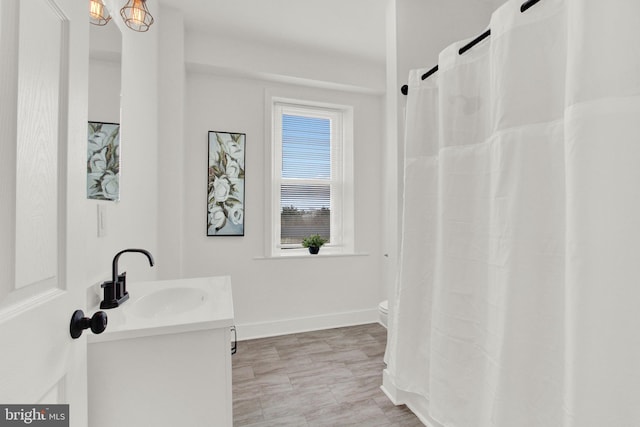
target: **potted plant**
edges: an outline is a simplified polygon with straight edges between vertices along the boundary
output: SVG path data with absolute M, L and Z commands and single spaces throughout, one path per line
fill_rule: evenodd
M 328 241 L 322 237 L 318 234 L 314 234 L 304 238 L 302 241 L 302 246 L 308 248 L 311 254 L 317 254 L 321 246 L 325 244 Z

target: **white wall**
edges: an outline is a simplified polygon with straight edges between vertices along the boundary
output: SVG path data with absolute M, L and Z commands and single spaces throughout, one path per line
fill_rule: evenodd
M 114 255 L 120 250 L 131 247 L 148 249 L 153 254 L 157 254 L 158 200 L 157 172 L 158 162 L 158 102 L 157 63 L 158 39 L 157 28 L 152 27 L 148 33 L 137 33 L 123 26 L 118 13 L 106 27 L 91 27 L 92 42 L 96 42 L 91 53 L 89 85 L 89 120 L 121 122 L 121 176 L 120 181 L 121 197 L 119 202 L 86 200 L 87 210 L 95 215 L 93 221 L 95 225 L 87 241 L 86 267 L 92 280 L 87 286 L 94 285 L 111 277 L 111 262 Z M 121 272 L 127 270 L 129 280 L 149 280 L 156 277 L 156 270 L 149 267 L 147 259 L 139 254 L 130 254 L 122 257 L 119 264 Z M 97 204 L 103 204 L 106 209 L 106 236 L 97 238 Z M 120 64 L 114 46 L 113 33 L 117 34 L 115 24 L 122 27 L 122 49 Z M 155 10 L 158 6 L 154 0 L 149 0 L 149 7 Z
M 386 204 L 383 213 L 382 246 L 384 254 L 383 271 L 383 299 L 393 302 L 392 292 L 397 273 L 399 253 L 399 230 L 400 198 L 401 192 L 398 187 L 401 179 L 399 172 L 398 155 L 399 155 L 398 145 L 403 140 L 399 138 L 399 115 L 398 106 L 400 100 L 396 88 L 398 80 L 397 59 L 397 33 L 396 0 L 387 0 L 385 29 L 386 33 L 386 88 L 384 100 L 385 108 L 385 138 L 382 149 L 384 154 L 384 161 L 382 171 L 384 178 L 384 185 L 383 192 L 385 199 L 392 202 Z
M 385 90 L 385 73 L 384 64 L 369 60 L 326 51 L 313 51 L 306 49 L 280 46 L 266 43 L 260 40 L 238 40 L 222 39 L 202 34 L 187 33 L 185 41 L 185 58 L 190 70 L 204 70 L 234 77 L 256 78 L 282 82 L 366 93 L 383 94 Z
M 183 277 L 183 266 L 184 214 L 189 208 L 184 199 L 184 152 L 184 123 L 187 112 L 185 108 L 185 87 L 186 81 L 184 55 L 184 21 L 181 13 L 174 9 L 161 5 L 158 20 L 159 43 L 158 60 L 158 101 L 159 133 L 157 142 L 159 147 L 158 158 L 158 179 L 157 183 L 158 199 L 158 236 L 157 265 L 158 277 L 166 279 Z
M 228 274 L 232 276 L 236 318 L 240 338 L 365 322 L 376 320 L 376 308 L 382 294 L 380 275 L 381 210 L 386 202 L 380 198 L 381 189 L 382 100 L 381 96 L 337 91 L 195 72 L 190 72 L 187 81 L 184 200 L 186 206 L 184 226 L 184 271 L 186 276 Z M 291 259 L 265 258 L 264 250 L 266 201 L 263 192 L 265 179 L 269 179 L 264 156 L 270 139 L 265 131 L 265 92 L 267 88 L 275 94 L 303 99 L 330 99 L 337 104 L 354 105 L 356 225 L 356 252 L 366 255 L 339 257 L 311 257 Z M 246 172 L 245 237 L 206 237 L 207 134 L 209 130 L 246 133 Z
M 123 30 L 121 119 L 121 199 L 119 210 L 115 210 L 112 218 L 118 234 L 117 248 L 135 247 L 148 249 L 152 253 L 157 253 L 158 243 L 157 233 L 158 227 L 158 199 L 159 195 L 157 182 L 159 121 L 158 116 L 158 27 L 152 27 L 147 33 L 137 33 L 127 28 Z M 122 268 L 129 268 L 129 278 L 154 278 L 157 274 L 155 269 L 150 269 L 144 256 L 137 254 L 130 254 L 122 258 Z M 151 10 L 160 10 L 157 2 L 147 2 Z
M 409 70 L 415 68 L 430 67 L 437 64 L 439 52 L 450 44 L 461 39 L 472 38 L 481 34 L 489 25 L 491 13 L 503 0 L 451 0 L 444 2 L 433 0 L 404 0 L 396 2 L 397 33 L 396 31 L 397 51 L 398 86 L 395 93 L 406 81 Z

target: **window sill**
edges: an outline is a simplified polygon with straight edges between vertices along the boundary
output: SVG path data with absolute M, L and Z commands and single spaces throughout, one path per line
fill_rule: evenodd
M 280 255 L 260 256 L 252 258 L 255 260 L 287 259 L 298 259 L 321 258 L 330 258 L 353 257 L 360 257 L 369 256 L 369 253 L 329 253 L 331 252 L 322 253 L 322 251 L 319 253 L 314 255 L 307 252 L 298 251 L 296 253 Z

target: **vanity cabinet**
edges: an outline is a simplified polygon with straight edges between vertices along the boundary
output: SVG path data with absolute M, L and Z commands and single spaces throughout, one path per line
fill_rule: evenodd
M 192 314 L 170 315 L 168 320 L 159 315 L 157 319 L 140 319 L 135 316 L 136 295 L 142 296 L 143 292 L 134 285 L 130 286 L 131 300 L 118 309 L 108 311 L 110 323 L 104 334 L 90 336 L 88 345 L 89 427 L 138 427 L 142 426 L 167 427 L 185 426 L 220 427 L 232 426 L 231 330 L 233 315 L 229 280 L 217 280 L 215 286 L 208 282 L 208 298 L 215 298 L 216 311 L 211 305 L 208 321 Z M 125 310 L 130 302 L 130 312 Z M 110 324 L 113 316 L 115 325 Z

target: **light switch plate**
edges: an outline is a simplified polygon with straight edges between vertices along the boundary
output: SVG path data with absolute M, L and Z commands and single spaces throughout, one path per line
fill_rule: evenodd
M 106 205 L 102 204 L 97 204 L 97 237 L 106 237 Z

